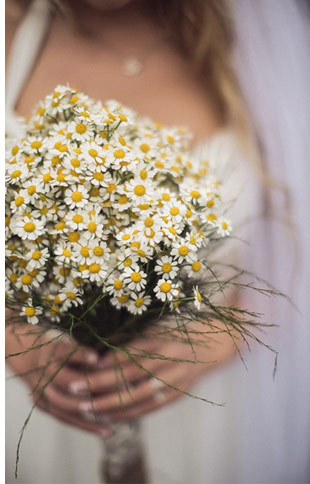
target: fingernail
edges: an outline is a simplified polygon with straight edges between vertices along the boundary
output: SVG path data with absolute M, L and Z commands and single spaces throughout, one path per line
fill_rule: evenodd
M 92 402 L 88 401 L 90 402 L 83 402 L 79 404 L 79 410 L 82 412 L 91 412 L 89 411 L 93 410 L 93 406 Z
M 73 382 L 69 384 L 69 391 L 74 394 L 79 394 L 87 392 L 87 386 L 86 382 L 82 381 L 76 381 L 78 382 Z
M 86 362 L 90 364 L 96 364 L 98 361 L 98 355 L 96 353 L 92 352 L 88 352 L 86 355 Z

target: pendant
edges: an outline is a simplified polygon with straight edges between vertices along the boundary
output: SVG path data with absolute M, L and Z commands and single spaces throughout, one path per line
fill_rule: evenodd
M 122 67 L 122 71 L 123 75 L 128 76 L 134 76 L 138 75 L 142 72 L 143 68 L 142 62 L 138 59 L 136 58 L 127 58 L 123 63 Z

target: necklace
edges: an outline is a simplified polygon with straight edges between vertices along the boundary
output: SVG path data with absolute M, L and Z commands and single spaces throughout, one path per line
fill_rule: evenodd
M 124 76 L 129 77 L 139 76 L 144 69 L 146 59 L 150 57 L 159 47 L 162 43 L 165 40 L 169 37 L 169 33 L 165 33 L 155 42 L 146 50 L 140 55 L 132 55 L 124 57 L 121 61 L 121 71 Z

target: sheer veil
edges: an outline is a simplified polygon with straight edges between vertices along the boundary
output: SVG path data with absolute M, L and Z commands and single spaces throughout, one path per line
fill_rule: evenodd
M 269 174 L 282 181 L 290 193 L 291 225 L 289 231 L 279 222 L 260 222 L 251 233 L 255 246 L 261 252 L 258 256 L 249 250 L 248 267 L 264 277 L 291 297 L 299 309 L 299 313 L 281 300 L 262 301 L 267 318 L 280 326 L 270 333 L 269 342 L 279 350 L 279 365 L 275 381 L 270 376 L 270 363 L 264 351 L 258 350 L 250 360 L 250 370 L 245 377 L 240 410 L 245 414 L 239 437 L 243 443 L 239 464 L 240 482 L 262 482 L 301 483 L 310 482 L 310 308 L 309 300 L 310 248 L 310 229 L 306 222 L 309 218 L 310 197 L 308 183 L 310 179 L 309 141 L 310 111 L 309 87 L 310 83 L 310 5 L 304 1 L 232 0 L 238 36 L 235 55 L 236 71 L 266 154 Z M 277 192 L 273 198 L 275 216 L 287 211 L 282 194 Z M 261 195 L 257 190 L 257 203 L 262 203 Z
M 274 380 L 272 374 L 274 357 L 262 347 L 254 348 L 251 354 L 246 356 L 249 372 L 237 360 L 202 379 L 197 391 L 217 401 L 227 401 L 226 409 L 207 409 L 191 402 L 184 402 L 146 419 L 150 459 L 163 474 L 173 476 L 175 480 L 163 481 L 170 482 L 269 484 L 277 482 L 283 484 L 310 482 L 310 306 L 309 298 L 310 248 L 309 212 L 310 192 L 308 185 L 310 178 L 310 138 L 307 132 L 310 122 L 309 4 L 301 0 L 230 0 L 237 29 L 237 40 L 234 57 L 235 69 L 266 155 L 268 173 L 283 183 L 290 194 L 291 221 L 288 227 L 278 219 L 287 212 L 284 195 L 277 189 L 273 195 L 273 221 L 262 218 L 251 225 L 250 244 L 246 251 L 247 267 L 290 296 L 298 307 L 298 311 L 281 298 L 277 300 L 251 295 L 251 301 L 245 300 L 246 305 L 266 314 L 266 319 L 279 325 L 266 333 L 262 338 L 279 351 L 278 371 Z M 253 186 L 251 203 L 256 211 L 264 209 L 264 199 L 259 182 Z M 173 436 L 173 442 L 165 443 L 168 433 Z

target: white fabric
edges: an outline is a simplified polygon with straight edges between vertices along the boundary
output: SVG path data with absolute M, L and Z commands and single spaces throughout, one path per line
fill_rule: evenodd
M 231 0 L 238 27 L 239 39 L 235 56 L 236 70 L 266 148 L 271 172 L 282 177 L 294 193 L 293 204 L 294 221 L 299 229 L 299 251 L 302 271 L 296 265 L 290 239 L 279 223 L 256 223 L 251 230 L 253 246 L 248 248 L 248 267 L 291 295 L 289 275 L 294 268 L 298 269 L 294 297 L 302 316 L 281 300 L 253 297 L 245 303 L 267 313 L 269 320 L 280 324 L 280 329 L 271 330 L 264 337 L 280 351 L 279 367 L 275 381 L 272 380 L 272 356 L 267 350 L 255 348 L 251 357 L 247 354 L 248 373 L 238 359 L 213 372 L 197 384 L 194 392 L 218 402 L 227 402 L 226 408 L 208 406 L 201 402 L 184 399 L 151 415 L 144 419 L 145 441 L 152 478 L 155 484 L 262 483 L 306 483 L 310 481 L 309 459 L 310 451 L 309 401 L 310 397 L 309 324 L 309 301 L 306 278 L 310 263 L 308 249 L 310 245 L 308 223 L 309 193 L 305 181 L 309 180 L 308 141 L 305 131 L 309 115 L 309 66 L 306 41 L 307 15 L 301 9 L 304 3 L 290 0 L 270 1 Z M 41 412 L 36 412 L 27 429 L 21 451 L 20 483 L 46 484 L 51 483 L 99 483 L 98 460 L 102 452 L 98 439 L 81 431 L 67 427 Z M 30 404 L 19 381 L 11 380 L 7 387 L 7 483 L 14 483 L 13 472 L 17 436 Z M 34 60 L 29 48 L 23 51 L 23 74 L 18 80 L 20 54 L 18 48 L 14 51 L 8 83 L 8 121 L 15 119 L 13 110 L 21 88 Z M 24 45 L 34 37 L 39 45 L 45 30 L 34 32 L 31 13 L 22 37 Z M 259 188 L 251 186 L 252 200 L 247 202 L 259 210 L 263 204 Z M 276 203 L 282 203 L 280 194 Z

